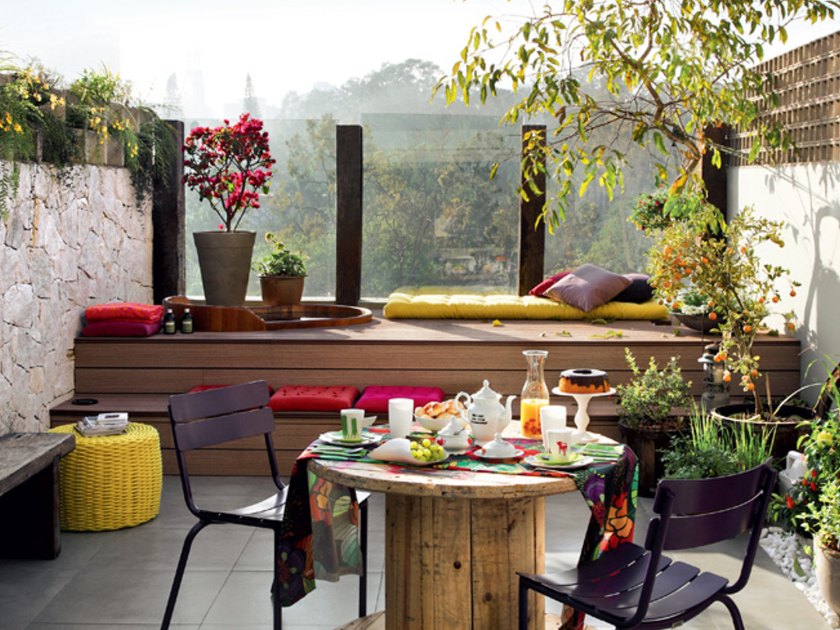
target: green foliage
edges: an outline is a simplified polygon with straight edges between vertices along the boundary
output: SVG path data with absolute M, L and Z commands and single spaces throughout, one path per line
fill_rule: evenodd
M 558 6 L 544 5 L 542 12 L 517 22 L 512 31 L 506 31 L 502 21 L 490 17 L 473 30 L 450 74 L 437 83 L 450 103 L 460 98 L 467 106 L 474 95 L 483 104 L 508 86 L 518 93 L 518 100 L 504 115 L 508 124 L 540 116 L 556 120 L 559 127 L 544 148 L 533 137 L 529 143 L 530 154 L 523 165 L 527 177 L 520 194 L 527 195 L 535 178 L 542 169 L 541 158 L 544 154 L 553 166 L 552 176 L 560 183 L 555 210 L 544 209 L 544 218 L 556 224 L 571 202 L 573 173 L 582 173 L 581 195 L 595 179 L 611 195 L 623 187 L 626 148 L 611 141 L 585 147 L 588 137 L 599 128 L 632 129 L 632 140 L 640 146 L 653 146 L 662 155 L 654 165 L 654 173 L 660 181 L 667 181 L 668 145 L 673 145 L 683 160 L 673 190 L 701 187 L 696 169 L 704 152 L 711 151 L 713 162 L 720 164 L 720 148 L 706 139 L 705 127 L 724 123 L 754 130 L 749 159 L 754 160 L 762 146 L 787 147 L 791 142 L 779 125 L 758 118 L 763 104 L 750 97 L 754 93 L 765 95 L 770 106 L 777 100 L 767 87 L 772 81 L 752 68 L 764 58 L 764 46 L 787 37 L 786 26 L 794 19 L 820 20 L 833 17 L 837 0 L 764 0 L 760 3 L 688 0 L 675 4 L 662 0 L 639 3 L 628 0 L 565 0 Z
M 252 269 L 262 275 L 287 276 L 302 276 L 306 275 L 306 265 L 303 257 L 293 253 L 286 249 L 284 245 L 273 232 L 268 232 L 265 238 L 266 242 L 270 245 L 271 249 L 270 253 L 264 256 L 259 260 L 252 263 Z
M 728 223 L 719 210 L 710 204 L 706 204 L 688 220 L 673 223 L 658 234 L 656 245 L 651 251 L 649 262 L 651 281 L 661 299 L 675 310 L 681 307 L 680 296 L 684 288 L 683 279 L 689 278 L 692 287 L 706 298 L 722 337 L 716 361 L 724 362 L 727 369 L 724 379 L 728 381 L 736 374 L 741 374 L 740 384 L 745 392 L 753 392 L 757 414 L 763 413 L 763 404 L 756 388 L 759 376 L 759 358 L 752 351 L 755 338 L 769 313 L 768 303 L 779 303 L 782 299 L 778 284 L 787 280 L 792 296 L 800 283 L 789 280 L 789 271 L 781 266 L 762 264 L 756 250 L 763 244 L 771 244 L 781 248 L 784 244 L 781 235 L 782 223 L 758 217 L 752 208 L 745 208 Z
M 840 481 L 835 478 L 826 483 L 821 489 L 820 502 L 813 502 L 806 505 L 807 513 L 800 516 L 804 529 L 813 536 L 819 536 L 821 547 L 840 552 Z
M 683 379 L 677 357 L 671 357 L 663 369 L 659 370 L 655 358 L 651 356 L 648 368 L 642 372 L 629 348 L 625 348 L 625 356 L 634 376 L 630 383 L 615 386 L 619 402 L 619 419 L 632 428 L 644 428 L 663 427 L 673 424 L 670 415 L 673 408 L 687 408 L 691 401 L 689 393 L 691 382 Z M 681 417 L 677 422 L 678 427 L 684 422 Z
M 703 410 L 695 408 L 689 419 L 690 433 L 686 436 L 677 438 L 672 441 L 672 449 L 662 456 L 666 467 L 665 478 L 688 479 L 701 479 L 728 475 L 750 469 L 766 461 L 771 455 L 775 431 L 763 429 L 755 433 L 749 426 L 743 424 L 734 429 L 723 425 Z

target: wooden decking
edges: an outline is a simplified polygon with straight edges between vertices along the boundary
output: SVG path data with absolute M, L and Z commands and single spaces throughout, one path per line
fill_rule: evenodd
M 636 321 L 616 322 L 603 326 L 580 322 L 506 321 L 502 327 L 471 320 L 387 320 L 375 311 L 372 323 L 344 328 L 232 333 L 195 333 L 191 335 L 158 335 L 148 338 L 78 338 L 75 347 L 75 396 L 100 399 L 96 407 L 80 407 L 65 403 L 51 411 L 53 426 L 99 411 L 129 411 L 133 420 L 152 423 L 161 430 L 165 472 L 173 473 L 166 401 L 169 395 L 186 391 L 197 385 L 229 384 L 264 378 L 270 385 L 353 385 L 360 389 L 372 385 L 440 386 L 448 396 L 478 390 L 485 377 L 496 392 L 518 395 L 525 380 L 523 349 L 547 349 L 546 380 L 550 388 L 556 386 L 561 370 L 576 367 L 592 367 L 607 370 L 612 384 L 626 383 L 631 375 L 623 354 L 628 346 L 643 366 L 652 355 L 661 363 L 678 354 L 685 378 L 691 381 L 694 395 L 703 392 L 703 369 L 697 361 L 705 345 L 715 339 L 683 328 L 675 335 L 673 326 Z M 791 391 L 800 385 L 799 341 L 793 338 L 762 336 L 755 343 L 765 373 L 769 375 L 775 392 Z M 322 431 L 337 427 L 337 414 L 279 413 L 276 440 L 282 466 L 289 466 L 302 447 Z M 611 401 L 594 401 L 590 409 L 594 430 L 617 437 L 615 408 Z M 197 465 L 203 470 L 220 461 L 232 472 L 253 472 L 246 445 L 243 453 L 217 453 Z M 553 398 L 553 402 L 568 404 L 568 399 Z M 606 336 L 607 332 L 620 332 L 623 337 Z

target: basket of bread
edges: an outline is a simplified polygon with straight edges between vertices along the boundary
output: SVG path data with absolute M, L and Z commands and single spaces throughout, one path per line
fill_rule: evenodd
M 432 432 L 437 432 L 447 426 L 454 417 L 459 416 L 463 416 L 465 409 L 463 405 L 453 399 L 440 402 L 431 402 L 421 407 L 419 406 L 415 408 L 415 420 L 425 429 Z

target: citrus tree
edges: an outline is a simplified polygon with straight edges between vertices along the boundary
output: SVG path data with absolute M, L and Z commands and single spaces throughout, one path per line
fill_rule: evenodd
M 786 148 L 791 143 L 780 124 L 758 117 L 762 110 L 777 103 L 770 76 L 759 73 L 754 66 L 763 59 L 765 45 L 787 40 L 787 27 L 795 18 L 814 22 L 833 17 L 839 0 L 568 0 L 545 3 L 541 12 L 518 20 L 488 18 L 473 30 L 450 74 L 441 79 L 435 90 L 444 89 L 448 103 L 461 99 L 468 105 L 473 97 L 484 103 L 503 89 L 513 89 L 519 97 L 503 117 L 509 123 L 535 118 L 550 121 L 554 129 L 544 143 L 534 135 L 528 138 L 529 155 L 523 162 L 527 177 L 519 192 L 525 197 L 535 189 L 534 176 L 544 169 L 543 154 L 559 187 L 554 202 L 547 203 L 542 216 L 552 227 L 563 217 L 576 187 L 582 195 L 595 179 L 609 194 L 622 187 L 627 148 L 617 141 L 623 131 L 639 146 L 656 145 L 662 158 L 652 164 L 658 181 L 668 181 L 668 157 L 672 151 L 679 155 L 678 172 L 670 183 L 673 192 L 702 187 L 697 168 L 705 152 L 711 151 L 714 164 L 720 165 L 722 148 L 709 141 L 703 131 L 712 125 L 726 124 L 753 131 L 749 159 L 754 161 L 763 146 Z M 604 129 L 614 130 L 605 141 L 589 142 L 591 136 L 605 137 Z M 582 174 L 580 186 L 573 186 L 574 174 Z

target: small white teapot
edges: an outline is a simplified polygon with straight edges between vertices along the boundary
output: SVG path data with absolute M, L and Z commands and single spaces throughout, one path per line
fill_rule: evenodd
M 516 396 L 512 395 L 508 396 L 505 406 L 500 403 L 501 395 L 489 388 L 489 381 L 485 379 L 482 389 L 471 396 L 464 392 L 460 392 L 455 398 L 457 403 L 462 397 L 466 400 L 463 402 L 476 444 L 480 447 L 493 440 L 496 433 L 501 433 L 511 420 L 512 416 L 512 403 Z

